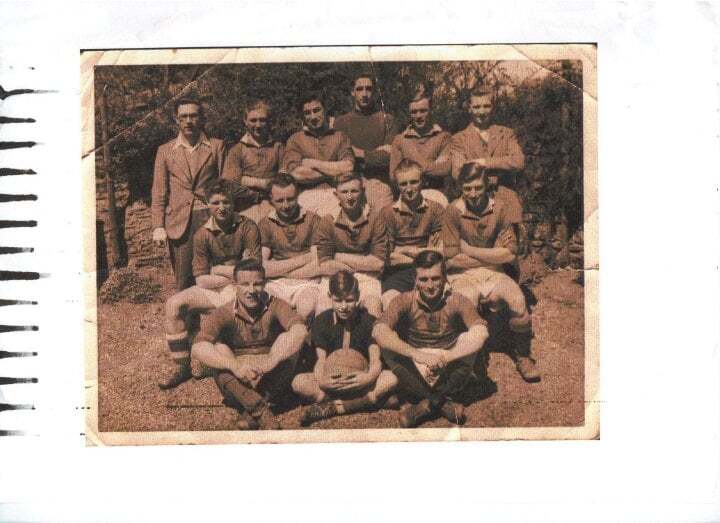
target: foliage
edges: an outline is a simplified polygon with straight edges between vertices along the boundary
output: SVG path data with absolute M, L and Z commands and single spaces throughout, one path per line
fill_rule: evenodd
M 351 110 L 350 83 L 358 72 L 368 72 L 375 78 L 382 108 L 398 117 L 402 126 L 408 124 L 407 101 L 417 82 L 429 82 L 434 90 L 434 113 L 436 121 L 451 132 L 456 132 L 468 124 L 464 104 L 469 89 L 480 82 L 492 86 L 498 94 L 494 121 L 515 129 L 527 157 L 526 184 L 521 189 L 527 207 L 545 219 L 564 219 L 572 232 L 582 223 L 582 77 L 578 62 L 548 62 L 545 66 L 551 73 L 536 80 L 531 78 L 520 82 L 508 72 L 507 62 L 485 61 L 481 62 L 388 62 L 224 64 L 210 65 L 98 66 L 95 71 L 96 145 L 102 144 L 99 105 L 102 91 L 106 92 L 109 143 L 111 147 L 110 170 L 115 180 L 128 183 L 131 203 L 139 198 L 149 202 L 155 150 L 175 135 L 172 113 L 173 99 L 191 95 L 205 101 L 208 134 L 223 139 L 231 146 L 243 135 L 242 111 L 247 101 L 259 97 L 267 99 L 275 108 L 274 135 L 283 141 L 301 127 L 299 99 L 309 89 L 324 93 L 328 114 L 337 115 Z M 103 176 L 102 151 L 100 147 L 97 156 L 97 174 Z
M 101 288 L 99 294 L 100 303 L 114 303 L 118 302 L 139 303 L 147 303 L 160 301 L 161 285 L 152 279 L 142 276 L 136 271 L 130 268 L 126 267 L 112 271 L 110 275 Z

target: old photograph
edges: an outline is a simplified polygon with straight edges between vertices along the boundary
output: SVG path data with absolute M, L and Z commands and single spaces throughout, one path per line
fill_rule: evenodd
M 86 270 L 97 275 L 87 294 L 86 368 L 88 445 L 137 444 L 537 439 L 599 439 L 597 283 L 597 71 L 594 45 L 547 45 L 125 50 L 84 51 L 81 61 Z

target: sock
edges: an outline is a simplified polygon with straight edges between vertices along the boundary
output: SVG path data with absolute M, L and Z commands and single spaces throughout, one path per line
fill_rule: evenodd
M 266 403 L 260 394 L 244 385 L 229 371 L 221 371 L 216 374 L 215 380 L 218 387 L 224 398 L 231 404 L 239 405 L 252 415 L 259 415 L 265 407 Z
M 174 334 L 166 334 L 166 340 L 171 357 L 178 366 L 190 366 L 190 343 L 187 330 L 182 332 Z
M 440 408 L 447 399 L 460 392 L 465 388 L 472 374 L 472 368 L 466 364 L 460 363 L 455 363 L 448 366 L 442 374 L 435 386 L 434 394 L 436 399 L 435 404 L 439 406 L 435 408 Z
M 341 402 L 342 404 L 343 412 L 338 412 L 339 414 L 346 413 L 351 413 L 366 410 L 373 406 L 373 402 L 369 399 L 367 395 L 364 395 L 363 397 L 345 400 Z
M 408 358 L 394 354 L 389 351 L 384 351 L 383 356 L 388 366 L 398 379 L 399 387 L 405 392 L 418 399 L 428 398 L 432 395 L 432 391 L 417 369 L 412 361 Z

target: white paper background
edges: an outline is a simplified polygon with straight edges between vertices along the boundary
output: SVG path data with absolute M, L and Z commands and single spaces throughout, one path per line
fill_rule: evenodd
M 35 117 L 39 124 L 2 126 L 0 140 L 33 139 L 44 143 L 31 150 L 0 151 L 0 167 L 34 168 L 39 176 L 0 178 L 0 193 L 38 193 L 38 203 L 0 204 L 1 219 L 39 219 L 38 229 L 0 230 L 0 245 L 35 245 L 37 253 L 0 257 L 0 268 L 45 271 L 52 277 L 35 282 L 1 282 L 0 298 L 40 299 L 40 306 L 0 308 L 0 323 L 41 324 L 39 333 L 0 334 L 0 350 L 39 350 L 37 361 L 0 361 L 0 375 L 39 376 L 42 385 L 2 387 L 4 400 L 37 403 L 35 413 L 0 413 L 0 428 L 22 427 L 41 433 L 37 438 L 0 438 L 0 521 L 218 520 L 339 522 L 358 521 L 546 520 L 713 521 L 720 519 L 720 425 L 718 244 L 720 228 L 717 182 L 720 156 L 720 106 L 717 4 L 502 3 L 502 8 L 458 2 L 336 2 L 233 2 L 1 3 L 0 84 L 6 89 L 24 87 L 55 89 L 58 93 L 8 98 L 0 106 L 2 116 Z M 343 44 L 598 42 L 602 424 L 601 441 L 432 444 L 270 445 L 260 446 L 85 448 L 83 437 L 82 307 L 79 52 L 81 48 Z

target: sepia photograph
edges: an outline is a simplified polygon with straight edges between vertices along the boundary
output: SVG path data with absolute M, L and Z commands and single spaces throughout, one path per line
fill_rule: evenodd
M 86 269 L 97 277 L 87 290 L 86 371 L 88 445 L 211 443 L 553 439 L 599 439 L 598 389 L 597 126 L 596 48 L 592 45 L 516 45 L 127 50 L 84 51 L 81 56 L 81 85 Z

